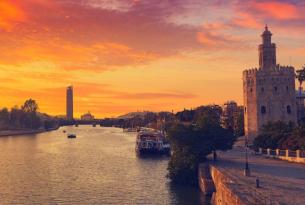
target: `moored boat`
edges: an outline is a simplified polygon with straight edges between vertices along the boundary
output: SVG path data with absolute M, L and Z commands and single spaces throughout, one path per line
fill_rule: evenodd
M 147 131 L 142 131 L 138 133 L 136 143 L 136 150 L 137 154 L 141 155 L 148 154 L 165 154 L 169 155 L 170 153 L 170 145 L 168 141 L 166 139 L 164 134 L 159 131 L 153 130 L 145 130 Z
M 124 127 L 123 132 L 136 132 L 139 130 L 136 128 L 125 128 Z
M 68 133 L 67 138 L 76 138 L 76 134 L 69 134 Z

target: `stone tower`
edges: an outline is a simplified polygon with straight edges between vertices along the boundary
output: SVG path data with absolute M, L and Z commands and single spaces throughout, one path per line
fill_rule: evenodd
M 259 47 L 259 68 L 254 68 L 243 71 L 243 87 L 245 122 L 245 134 L 252 141 L 259 133 L 263 125 L 271 121 L 297 122 L 297 115 L 295 91 L 295 77 L 294 68 L 290 66 L 281 66 L 276 64 L 276 45 L 271 40 L 272 34 L 266 25 L 265 30 L 261 36 L 262 38 L 262 43 Z
M 71 86 L 67 87 L 66 94 L 66 116 L 67 120 L 73 120 L 73 88 L 74 87 Z

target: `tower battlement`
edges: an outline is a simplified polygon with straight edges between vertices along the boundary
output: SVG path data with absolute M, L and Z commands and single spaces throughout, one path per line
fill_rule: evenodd
M 252 76 L 256 74 L 258 71 L 259 73 L 259 69 L 257 68 L 249 68 L 251 69 L 247 69 L 243 71 L 243 75 L 246 76 Z
M 277 72 L 281 74 L 289 74 L 289 75 L 293 74 L 295 69 L 294 68 L 293 66 L 286 66 L 276 65 L 276 67 L 267 71 L 263 70 L 264 69 L 254 68 L 250 68 L 243 71 L 243 76 L 249 76 L 247 77 L 253 76 L 257 74 L 264 74 L 272 72 Z

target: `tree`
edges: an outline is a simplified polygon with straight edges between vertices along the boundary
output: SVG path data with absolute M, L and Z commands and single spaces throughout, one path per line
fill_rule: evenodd
M 255 148 L 269 148 L 273 149 L 280 148 L 282 147 L 282 143 L 291 135 L 294 129 L 294 124 L 292 123 L 287 123 L 280 121 L 276 122 L 269 122 L 268 124 L 264 125 L 260 134 L 255 138 L 254 143 L 253 142 Z
M 305 126 L 304 124 L 300 124 L 302 125 L 297 126 L 287 138 L 281 142 L 281 148 L 284 149 L 296 150 L 298 149 L 305 150 Z
M 24 127 L 32 129 L 37 129 L 39 128 L 41 123 L 39 118 L 36 113 L 38 109 L 38 105 L 35 100 L 31 99 L 29 99 L 25 101 L 24 105 L 22 105 L 21 110 L 24 112 L 21 118 L 21 123 Z
M 212 121 L 217 124 L 220 124 L 220 121 L 222 112 L 222 108 L 220 106 L 216 105 L 210 105 L 206 106 L 201 106 L 196 109 L 196 112 L 194 118 L 194 122 L 197 123 L 204 118 L 208 120 L 208 121 Z
M 21 123 L 21 119 L 24 112 L 20 109 L 19 110 L 18 106 L 14 106 L 11 110 L 10 115 L 10 125 L 13 127 L 17 128 L 22 127 Z
M 206 156 L 217 150 L 226 150 L 232 148 L 235 138 L 233 134 L 226 129 L 222 128 L 214 108 L 210 106 L 206 106 L 203 110 L 205 110 L 200 116 L 195 123 L 190 124 L 182 123 L 175 123 L 169 128 L 167 133 L 173 153 L 168 165 L 168 177 L 175 183 L 195 185 L 198 183 L 197 175 L 199 163 L 206 161 Z
M 301 69 L 297 70 L 296 71 L 296 77 L 299 82 L 301 88 L 302 86 L 303 81 L 305 81 L 305 67 L 304 65 Z
M 35 100 L 29 99 L 27 100 L 26 100 L 24 104 L 21 108 L 24 112 L 33 112 L 35 113 L 38 109 L 38 105 Z
M 2 108 L 4 109 L 0 110 L 0 129 L 3 128 L 7 128 L 9 125 L 9 112 L 7 108 Z

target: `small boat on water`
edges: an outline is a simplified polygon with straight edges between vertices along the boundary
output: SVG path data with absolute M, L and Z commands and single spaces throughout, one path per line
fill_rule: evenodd
M 63 133 L 66 133 L 66 130 L 63 130 Z
M 170 145 L 168 141 L 166 140 L 165 136 L 162 132 L 155 130 L 145 130 L 147 131 L 142 131 L 138 133 L 136 141 L 136 150 L 137 154 L 141 155 L 150 154 L 164 154 L 169 155 L 170 153 Z
M 125 128 L 124 127 L 123 132 L 136 132 L 139 130 L 136 128 Z
M 68 134 L 67 137 L 70 138 L 76 138 L 76 134 Z

